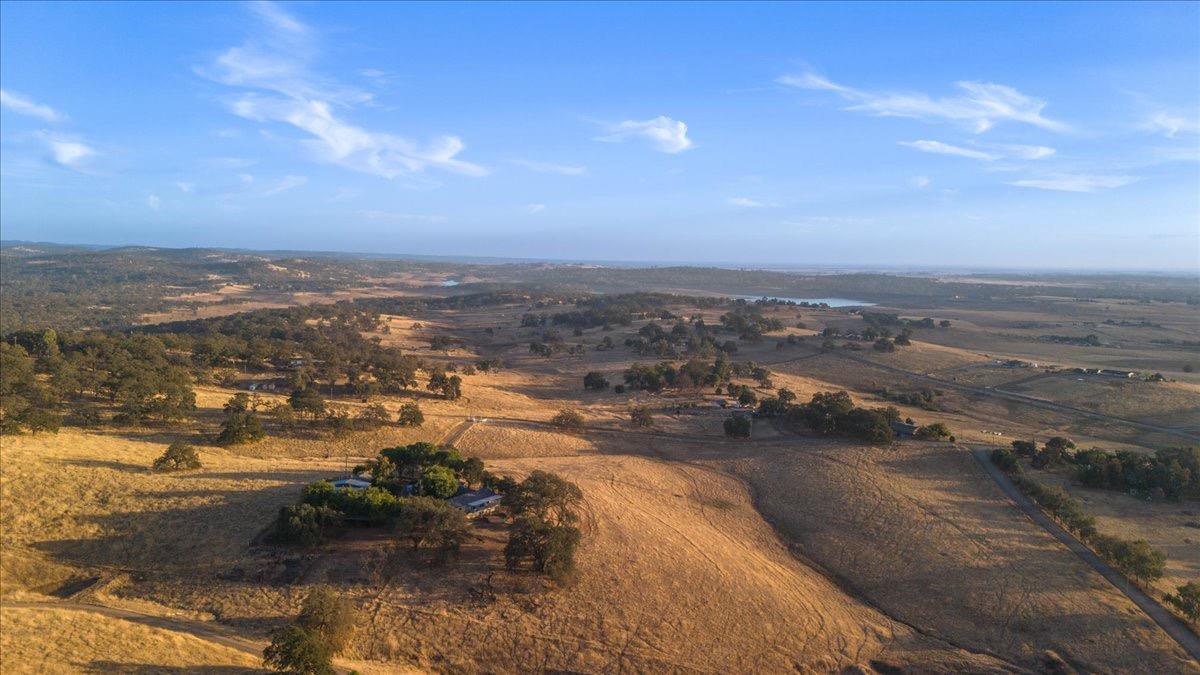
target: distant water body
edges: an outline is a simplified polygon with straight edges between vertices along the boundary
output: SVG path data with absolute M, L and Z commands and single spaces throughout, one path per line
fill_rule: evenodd
M 786 302 L 817 304 L 825 304 L 831 307 L 843 307 L 874 306 L 875 303 L 853 299 L 832 297 L 816 298 L 806 298 L 775 296 L 751 295 L 739 295 L 734 298 L 750 300 L 752 301 L 762 299 Z

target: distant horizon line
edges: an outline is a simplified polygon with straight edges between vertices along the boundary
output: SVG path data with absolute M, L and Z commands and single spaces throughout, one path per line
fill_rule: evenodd
M 738 261 L 603 259 L 552 257 L 485 256 L 460 254 L 431 254 L 315 249 L 261 249 L 231 246 L 167 246 L 139 243 L 102 244 L 94 243 L 41 241 L 18 239 L 0 239 L 0 248 L 20 246 L 48 246 L 73 247 L 100 251 L 130 248 L 183 251 L 190 250 L 205 250 L 247 254 L 284 255 L 343 256 L 375 260 L 407 260 L 488 265 L 531 264 L 586 265 L 632 268 L 682 267 L 732 269 L 747 269 L 761 271 L 794 272 L 809 270 L 826 273 L 875 271 L 885 273 L 905 272 L 929 274 L 943 273 L 984 274 L 1004 273 L 1025 274 L 1048 273 L 1074 275 L 1099 273 L 1124 275 L 1143 274 L 1163 276 L 1200 276 L 1200 262 L 1195 268 L 1081 267 L 1053 267 L 997 265 L 867 264 L 839 263 L 761 263 Z

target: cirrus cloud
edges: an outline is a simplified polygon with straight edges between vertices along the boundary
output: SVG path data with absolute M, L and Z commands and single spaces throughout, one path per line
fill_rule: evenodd
M 1103 189 L 1117 188 L 1137 182 L 1141 178 L 1134 176 L 1112 175 L 1065 174 L 1060 173 L 1042 177 L 1012 181 L 1007 184 L 1012 186 L 1058 191 L 1085 193 L 1094 192 Z
M 766 202 L 742 196 L 735 196 L 726 200 L 728 204 L 743 208 L 769 208 L 779 206 L 770 202 Z
M 580 165 L 571 165 L 521 159 L 515 159 L 511 161 L 515 165 L 520 166 L 539 173 L 552 173 L 570 176 L 577 176 L 586 173 L 587 167 Z
M 1045 117 L 1043 111 L 1047 104 L 1044 100 L 1027 96 L 1011 86 L 987 82 L 961 81 L 954 83 L 959 93 L 950 96 L 934 97 L 924 93 L 872 92 L 838 84 L 811 71 L 795 75 L 783 75 L 775 82 L 792 88 L 829 91 L 837 95 L 851 104 L 847 109 L 877 116 L 898 117 L 936 121 L 946 121 L 964 125 L 976 133 L 986 132 L 1000 122 L 1017 122 L 1056 132 L 1065 132 L 1071 128 L 1065 123 Z
M 38 118 L 52 123 L 64 120 L 66 116 L 47 105 L 38 103 L 29 98 L 8 90 L 0 89 L 0 106 L 22 115 Z
M 312 29 L 274 4 L 254 3 L 252 8 L 266 30 L 258 39 L 226 50 L 210 64 L 195 69 L 198 75 L 243 92 L 226 102 L 230 111 L 240 117 L 262 123 L 276 123 L 290 126 L 308 135 L 300 142 L 316 160 L 389 179 L 421 172 L 430 168 L 471 176 L 488 175 L 487 168 L 457 158 L 466 146 L 458 136 L 449 135 L 437 137 L 425 143 L 419 143 L 389 132 L 370 130 L 346 121 L 343 115 L 359 105 L 370 102 L 372 94 L 314 73 L 310 67 L 318 52 Z

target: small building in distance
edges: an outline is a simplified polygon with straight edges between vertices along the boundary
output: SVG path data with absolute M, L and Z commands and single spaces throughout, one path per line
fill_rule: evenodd
M 330 481 L 335 489 L 364 489 L 372 485 L 372 481 L 358 477 L 351 477 L 347 478 L 336 479 Z
M 893 432 L 898 438 L 908 438 L 913 437 L 917 428 L 917 425 L 898 421 L 891 421 L 890 425 Z
M 475 490 L 470 490 L 464 487 L 459 493 L 447 500 L 450 505 L 466 512 L 469 518 L 492 510 L 499 506 L 503 496 L 486 487 Z

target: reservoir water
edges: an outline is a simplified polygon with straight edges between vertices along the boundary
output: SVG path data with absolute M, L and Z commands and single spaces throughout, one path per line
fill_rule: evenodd
M 853 299 L 833 297 L 813 298 L 808 298 L 777 296 L 749 295 L 738 295 L 733 297 L 752 301 L 761 299 L 800 303 L 819 304 L 825 304 L 831 307 L 841 307 L 874 306 L 875 303 Z

